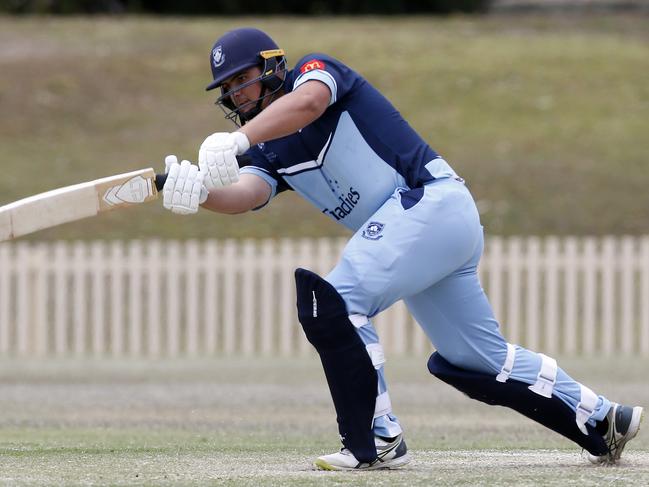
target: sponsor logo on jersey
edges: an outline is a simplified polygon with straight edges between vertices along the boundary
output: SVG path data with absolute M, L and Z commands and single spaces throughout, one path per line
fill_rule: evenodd
M 321 211 L 329 216 L 333 217 L 336 221 L 340 221 L 350 214 L 359 201 L 360 199 L 360 194 L 352 187 L 351 187 L 346 195 L 339 195 L 338 198 L 341 204 L 333 209 L 326 208 Z
M 302 74 L 312 70 L 321 70 L 325 69 L 325 63 L 316 59 L 312 59 L 301 66 L 299 70 Z
M 378 240 L 383 237 L 382 233 L 385 226 L 385 224 L 373 221 L 368 223 L 366 227 L 362 232 L 361 236 L 369 240 Z
M 222 49 L 222 46 L 219 45 L 213 49 L 212 54 L 213 64 L 215 68 L 220 67 L 225 61 L 225 56 Z

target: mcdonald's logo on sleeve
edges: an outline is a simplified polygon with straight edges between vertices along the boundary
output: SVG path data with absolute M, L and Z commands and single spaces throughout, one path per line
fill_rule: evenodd
M 299 70 L 301 74 L 314 70 L 321 70 L 325 69 L 325 64 L 321 61 L 316 59 L 312 59 L 301 66 Z

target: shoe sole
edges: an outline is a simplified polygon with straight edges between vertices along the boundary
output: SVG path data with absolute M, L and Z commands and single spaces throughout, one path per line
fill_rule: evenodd
M 396 469 L 404 466 L 411 461 L 410 455 L 407 453 L 400 457 L 383 462 L 378 462 L 370 466 L 358 468 L 338 466 L 334 466 L 322 459 L 317 459 L 314 463 L 314 465 L 317 469 L 329 471 L 363 471 L 385 469 Z

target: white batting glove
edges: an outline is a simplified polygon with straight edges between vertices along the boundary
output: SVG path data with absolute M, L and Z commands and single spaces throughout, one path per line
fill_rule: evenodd
M 208 197 L 208 192 L 203 183 L 204 173 L 199 172 L 199 167 L 184 159 L 179 165 L 176 155 L 170 155 L 165 158 L 165 165 L 167 174 L 167 178 L 163 190 L 163 207 L 175 213 L 183 215 L 193 214 L 197 212 L 200 204 L 204 203 Z
M 198 164 L 201 172 L 205 173 L 205 178 L 204 182 L 207 188 L 210 189 L 231 185 L 239 180 L 239 167 L 236 156 L 245 153 L 250 147 L 250 143 L 246 135 L 240 132 L 227 133 L 215 133 L 207 137 L 199 149 L 199 159 Z

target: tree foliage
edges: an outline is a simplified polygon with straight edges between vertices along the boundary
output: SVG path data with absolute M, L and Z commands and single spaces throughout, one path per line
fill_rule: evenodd
M 487 11 L 492 0 L 218 0 L 214 1 L 198 0 L 187 0 L 180 2 L 168 0 L 0 0 L 0 12 L 19 14 L 39 13 L 44 14 L 144 13 L 150 13 L 164 15 L 203 15 L 287 14 L 304 15 L 315 15 L 406 14 L 424 13 L 447 14 L 456 12 L 473 13 Z

